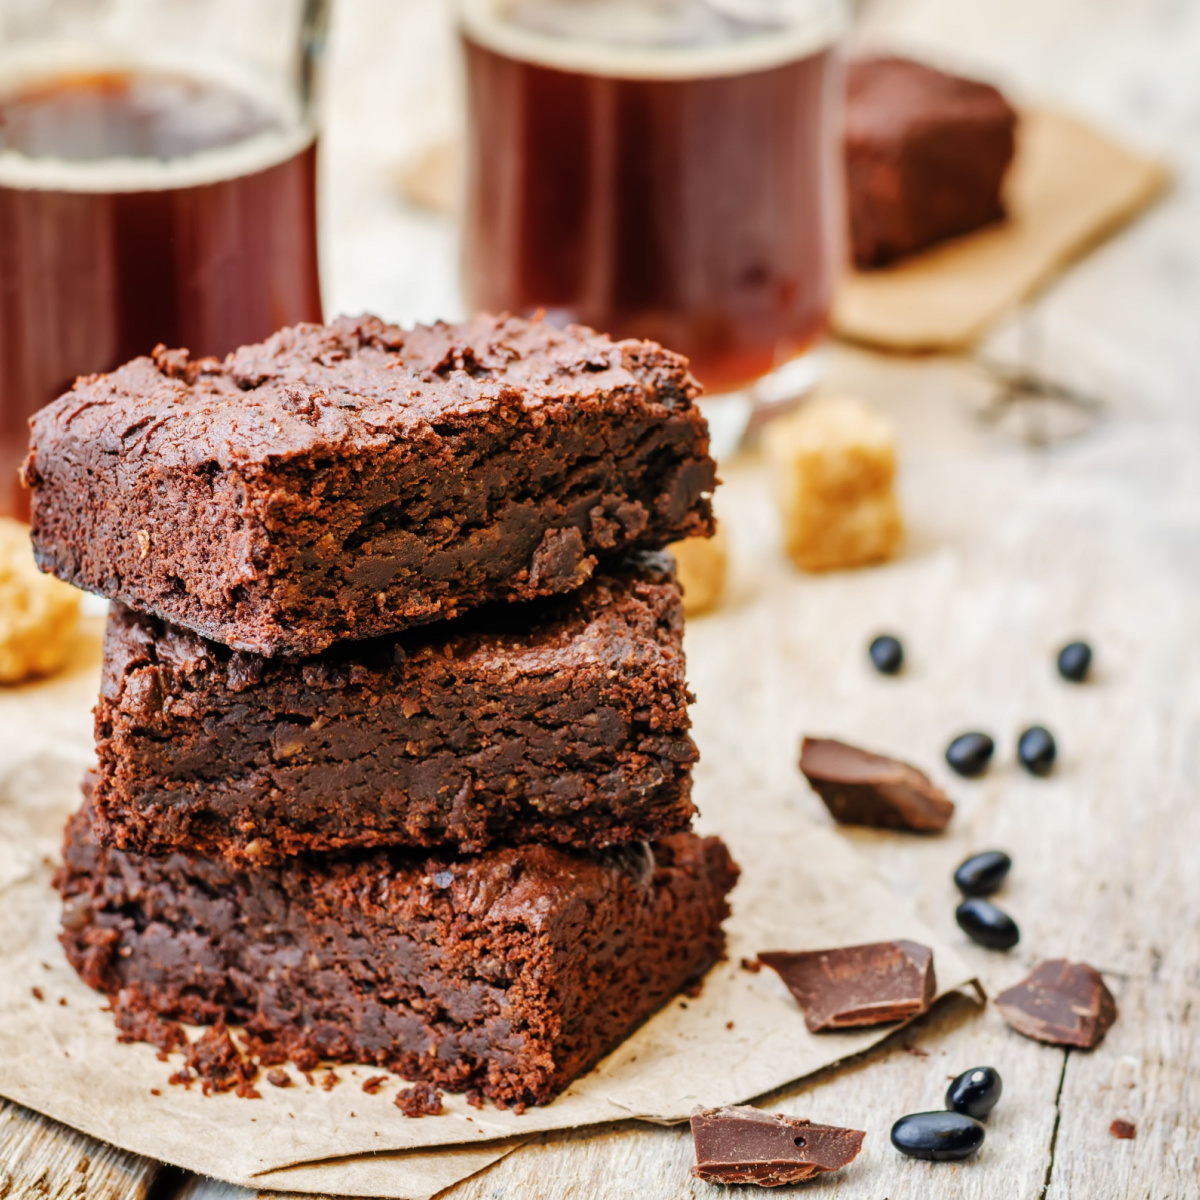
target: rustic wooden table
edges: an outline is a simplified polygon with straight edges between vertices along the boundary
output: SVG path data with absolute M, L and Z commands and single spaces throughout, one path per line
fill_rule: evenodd
M 932 926 L 955 938 L 950 870 L 966 852 L 994 845 L 1010 849 L 1017 864 L 1002 903 L 1022 922 L 1023 942 L 1011 955 L 989 954 L 960 941 L 993 995 L 1043 956 L 1085 958 L 1104 970 L 1122 1014 L 1100 1049 L 1088 1055 L 1040 1046 L 1011 1034 L 994 1011 L 952 1001 L 869 1055 L 769 1097 L 771 1107 L 868 1130 L 865 1152 L 847 1173 L 805 1185 L 810 1193 L 851 1199 L 1190 1200 L 1200 1196 L 1200 588 L 1200 4 L 1195 0 L 886 0 L 867 12 L 870 32 L 993 73 L 1019 95 L 1072 106 L 1174 163 L 1178 187 L 1145 219 L 1093 255 L 991 339 L 985 353 L 1033 368 L 1099 399 L 1097 416 L 1014 405 L 998 421 L 985 419 L 990 387 L 976 363 L 960 359 L 895 360 L 841 348 L 830 381 L 886 408 L 900 431 L 910 543 L 904 559 L 883 570 L 801 579 L 782 562 L 762 472 L 752 455 L 726 465 L 722 511 L 734 549 L 731 593 L 721 613 L 696 621 L 688 633 L 700 747 L 825 819 L 793 768 L 801 731 L 834 731 L 933 765 L 951 734 L 975 726 L 997 733 L 998 763 L 982 781 L 952 784 L 961 809 L 946 837 L 922 840 L 858 833 L 855 845 Z M 454 312 L 453 234 L 446 224 L 401 210 L 392 192 L 396 163 L 452 123 L 452 87 L 429 43 L 449 51 L 444 12 L 420 0 L 341 0 L 333 67 L 334 101 L 327 155 L 331 309 L 373 309 L 405 321 Z M 456 1200 L 582 1196 L 645 1200 L 718 1195 L 690 1178 L 687 1132 L 631 1124 L 540 1138 L 446 1194 Z M 0 1101 L 0 1196 L 223 1200 L 252 1194 L 163 1170 Z M 979 1063 L 998 1066 L 1006 1082 L 983 1152 L 964 1166 L 912 1163 L 891 1151 L 886 1130 L 899 1114 L 938 1106 L 947 1077 Z M 1050 780 L 1033 780 L 1011 764 L 1016 730 L 1039 719 L 1059 734 L 1062 763 Z M 872 677 L 862 662 L 867 635 L 886 626 L 905 635 L 912 666 L 896 681 Z M 1079 689 L 1054 678 L 1052 651 L 1076 632 L 1090 637 L 1099 652 L 1094 681 Z M 396 103 L 388 131 L 354 119 L 379 94 Z M 1137 1123 L 1136 1140 L 1114 1140 L 1108 1127 L 1117 1116 Z M 1053 434 L 1091 423 L 1083 435 L 1059 442 Z M 729 771 L 707 784 L 737 790 Z

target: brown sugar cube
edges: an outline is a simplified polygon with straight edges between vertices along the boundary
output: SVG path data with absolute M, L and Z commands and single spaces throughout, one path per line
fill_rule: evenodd
M 903 526 L 895 491 L 896 454 L 893 431 L 884 417 L 858 400 L 847 397 L 825 397 L 810 402 L 794 415 L 781 420 L 768 430 L 766 448 L 771 461 L 783 527 L 786 553 L 802 570 L 815 571 L 852 567 L 885 561 L 896 553 L 903 538 Z
M 42 574 L 35 563 L 28 527 L 14 520 L 0 517 L 0 684 L 17 684 L 29 678 L 51 674 L 62 666 L 74 640 L 80 612 L 80 591 Z
M 685 616 L 696 616 L 709 611 L 719 604 L 725 588 L 728 564 L 727 543 L 723 528 L 719 525 L 713 538 L 695 537 L 671 544 L 669 548 L 676 561 L 676 576 L 682 591 Z

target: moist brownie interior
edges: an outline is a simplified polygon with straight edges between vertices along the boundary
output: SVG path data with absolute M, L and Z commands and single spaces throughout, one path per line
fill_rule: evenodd
M 669 554 L 646 551 L 604 568 L 574 594 L 521 605 L 496 605 L 452 622 L 371 641 L 344 643 L 312 658 L 265 658 L 225 648 L 117 605 L 110 613 L 96 726 L 99 773 L 94 799 L 99 834 L 108 844 L 148 853 L 187 848 L 237 861 L 265 863 L 296 852 L 377 845 L 450 846 L 471 853 L 499 840 L 554 842 L 589 848 L 659 837 L 688 828 L 694 746 L 689 735 L 681 598 Z
M 455 1090 L 474 1088 L 502 1105 L 545 1103 L 718 957 L 724 944 L 720 926 L 738 870 L 720 840 L 686 833 L 589 857 L 542 845 L 499 848 L 474 857 L 413 859 L 385 852 L 292 860 L 280 868 L 242 872 L 198 855 L 141 856 L 99 846 L 93 838 L 87 805 L 69 822 L 58 886 L 64 898 L 62 945 L 86 983 L 109 994 L 129 1028 L 139 1018 L 242 1024 L 252 1040 L 301 1062 L 324 1059 L 375 1064 Z
M 492 600 L 526 600 L 571 590 L 585 582 L 601 556 L 711 533 L 715 469 L 687 361 L 648 341 L 617 342 L 577 326 L 561 331 L 544 322 L 483 315 L 461 325 L 439 324 L 405 331 L 368 317 L 286 329 L 219 362 L 161 349 L 108 375 L 86 377 L 35 416 L 24 478 L 31 490 L 32 532 L 38 562 L 46 572 L 230 646 L 266 655 L 316 653 L 340 639 L 371 637 L 450 617 Z

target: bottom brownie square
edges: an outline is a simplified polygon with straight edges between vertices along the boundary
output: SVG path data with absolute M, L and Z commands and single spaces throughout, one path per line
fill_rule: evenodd
M 108 994 L 128 1016 L 243 1025 L 251 1038 L 302 1063 L 321 1059 L 372 1064 L 455 1090 L 476 1089 L 501 1105 L 545 1104 L 684 986 L 708 969 L 724 948 L 721 925 L 738 871 L 721 840 L 685 833 L 592 856 L 544 845 L 496 848 L 474 857 L 414 857 L 386 851 L 323 859 L 296 858 L 279 867 L 246 871 L 190 853 L 151 857 L 99 846 L 93 835 L 88 804 L 69 821 L 57 886 L 64 899 L 62 944 L 84 982 Z

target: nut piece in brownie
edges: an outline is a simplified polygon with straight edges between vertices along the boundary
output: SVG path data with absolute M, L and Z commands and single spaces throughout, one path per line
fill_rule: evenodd
M 85 377 L 31 420 L 32 444 L 23 471 L 31 496 L 34 545 L 42 570 L 230 646 L 266 655 L 316 653 L 338 640 L 368 638 L 455 615 L 491 600 L 524 600 L 575 589 L 590 575 L 599 556 L 711 533 L 715 468 L 686 360 L 648 341 L 615 342 L 580 326 L 561 331 L 544 322 L 482 315 L 466 323 L 401 330 L 369 317 L 284 329 L 262 344 L 242 348 L 221 362 L 160 349 L 107 375 Z
M 666 553 L 641 552 L 598 571 L 578 592 L 525 605 L 492 605 L 453 622 L 379 639 L 341 643 L 318 656 L 266 658 L 226 648 L 117 605 L 110 612 L 96 728 L 99 770 L 94 802 L 100 838 L 121 848 L 153 853 L 185 848 L 238 861 L 263 863 L 302 851 L 392 844 L 478 851 L 495 841 L 547 841 L 587 848 L 655 838 L 688 828 L 694 744 L 689 736 L 680 593 Z
M 850 233 L 854 260 L 860 268 L 879 266 L 952 236 L 972 231 L 1003 217 L 1002 184 L 1013 154 L 1017 114 L 997 89 L 901 57 L 860 59 L 849 65 L 845 141 Z
M 452 1090 L 476 1089 L 500 1104 L 546 1103 L 721 955 L 727 896 L 739 873 L 720 840 L 686 833 L 589 857 L 542 844 L 497 848 L 475 857 L 406 858 L 385 850 L 352 857 L 297 858 L 278 868 L 244 872 L 192 853 L 153 858 L 102 847 L 93 839 L 87 805 L 69 822 L 58 886 L 64 898 L 62 945 L 86 983 L 155 1019 L 242 1024 L 251 1037 L 302 1062 L 322 1059 L 373 1064 Z

